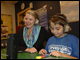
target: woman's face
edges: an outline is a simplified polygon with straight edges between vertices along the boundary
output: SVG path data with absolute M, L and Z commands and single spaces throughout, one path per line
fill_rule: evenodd
M 64 36 L 63 30 L 63 26 L 59 24 L 56 24 L 56 25 L 52 22 L 50 22 L 50 27 L 51 31 L 55 36 L 55 37 L 59 38 Z
M 26 14 L 25 17 L 24 21 L 27 28 L 29 28 L 29 29 L 34 27 L 35 19 L 32 15 L 28 14 Z

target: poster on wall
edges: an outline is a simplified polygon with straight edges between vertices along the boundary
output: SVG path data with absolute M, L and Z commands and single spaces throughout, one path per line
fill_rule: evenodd
M 40 20 L 39 25 L 45 27 L 46 29 L 47 30 L 48 30 L 48 26 L 47 13 L 47 5 L 44 5 L 42 8 L 35 10 L 38 14 L 40 18 Z
M 79 1 L 61 1 L 61 13 L 65 14 L 66 15 L 69 22 L 79 21 Z
M 5 14 L 1 14 L 1 39 L 3 39 L 7 38 L 8 34 L 9 34 L 13 33 L 12 24 L 12 16 L 10 15 Z

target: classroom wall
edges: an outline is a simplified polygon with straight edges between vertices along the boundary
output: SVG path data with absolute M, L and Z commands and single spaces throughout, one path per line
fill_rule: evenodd
M 21 12 L 22 11 L 21 7 L 21 3 L 24 2 L 25 4 L 25 8 L 23 10 L 27 8 L 28 6 L 29 8 L 29 3 L 32 2 L 33 4 L 33 8 L 31 9 L 35 10 L 40 8 L 45 5 L 47 5 L 47 9 L 48 21 L 51 17 L 51 16 L 57 13 L 61 13 L 60 9 L 61 11 L 60 6 L 60 2 L 58 1 L 20 1 L 15 4 L 16 5 L 9 3 L 2 1 L 4 2 L 2 2 L 1 0 L 1 14 L 5 14 L 12 15 L 12 21 L 13 27 L 12 25 L 13 29 L 13 33 L 16 33 L 17 19 L 17 13 Z M 73 34 L 79 38 L 79 21 L 75 22 L 72 22 L 68 24 L 72 27 L 72 31 L 68 33 Z M 49 8 L 52 7 L 52 9 Z M 76 32 L 76 33 L 75 34 L 75 32 Z
M 48 18 L 47 16 L 48 20 L 52 17 L 50 16 L 52 16 L 57 13 L 61 13 L 61 8 L 64 8 L 59 5 L 61 4 L 60 1 L 19 1 L 19 2 L 15 4 L 15 14 L 16 26 L 18 25 L 17 22 L 17 13 L 21 12 L 22 11 L 21 7 L 21 3 L 25 2 L 23 3 L 25 3 L 25 8 L 23 10 L 29 7 L 29 3 L 32 2 L 33 4 L 33 8 L 30 10 L 36 10 L 44 6 L 45 5 L 47 5 L 47 14 Z M 72 22 L 69 23 L 70 27 L 71 25 L 72 31 L 69 32 L 69 34 L 72 34 L 79 38 L 79 19 L 78 21 Z M 49 31 L 51 35 L 53 35 L 50 30 L 49 28 L 48 32 Z M 52 7 L 52 9 L 49 8 Z M 49 23 L 48 24 L 49 26 Z M 76 33 L 75 34 L 75 32 L 76 32 Z
M 13 33 L 16 33 L 16 29 L 15 31 L 16 28 L 15 19 L 15 5 L 10 3 L 4 2 L 6 1 L 1 1 L 1 14 L 13 15 L 12 16 L 12 21 Z
M 23 10 L 29 7 L 29 3 L 33 2 L 31 3 L 33 3 L 33 8 L 30 10 L 36 10 L 43 7 L 45 5 L 47 5 L 47 14 L 48 18 L 47 16 L 48 20 L 52 17 L 51 16 L 57 13 L 60 13 L 60 1 L 19 1 L 19 2 L 15 4 L 15 16 L 16 20 L 15 18 L 16 22 L 16 26 L 18 26 L 17 19 L 17 13 L 21 12 L 22 11 L 21 7 L 21 3 L 25 2 L 23 3 L 25 3 L 25 8 Z M 49 8 L 52 7 L 52 9 Z
M 79 38 L 79 21 L 74 21 L 76 22 L 70 22 L 69 25 L 70 26 L 72 30 L 67 33 L 70 34 L 74 35 Z

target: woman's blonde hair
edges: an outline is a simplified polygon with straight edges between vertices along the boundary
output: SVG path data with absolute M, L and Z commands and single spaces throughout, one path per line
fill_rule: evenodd
M 27 10 L 29 11 L 26 11 L 25 15 L 27 14 L 28 14 L 32 15 L 35 19 L 35 24 L 38 24 L 40 20 L 39 15 L 35 12 L 37 11 L 31 10 Z M 25 20 L 25 16 L 24 17 Z

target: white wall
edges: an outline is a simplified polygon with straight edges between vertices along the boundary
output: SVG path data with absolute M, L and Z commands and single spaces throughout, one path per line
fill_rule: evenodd
M 5 14 L 13 16 L 12 17 L 12 21 L 13 33 L 16 33 L 16 29 L 15 16 L 15 5 L 14 4 L 3 1 L 1 1 L 1 14 Z
M 79 21 L 79 1 L 61 1 L 61 5 L 60 3 L 61 9 L 61 13 L 65 14 L 67 16 L 68 22 L 72 22 Z

